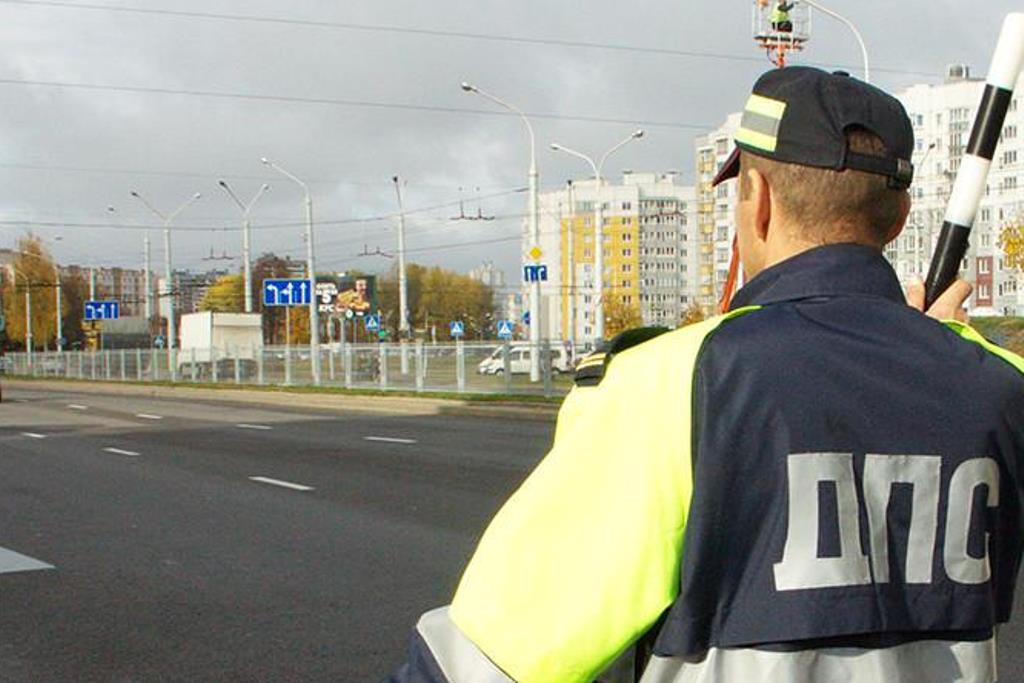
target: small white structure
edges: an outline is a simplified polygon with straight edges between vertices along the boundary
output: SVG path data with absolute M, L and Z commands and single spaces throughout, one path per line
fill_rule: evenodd
M 181 345 L 178 361 L 179 368 L 194 362 L 201 370 L 209 369 L 214 361 L 221 362 L 238 360 L 254 362 L 263 347 L 262 319 L 260 314 L 202 312 L 183 315 L 181 319 L 180 337 Z

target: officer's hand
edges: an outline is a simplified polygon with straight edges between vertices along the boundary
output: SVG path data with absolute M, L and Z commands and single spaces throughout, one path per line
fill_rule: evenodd
M 956 320 L 967 323 L 968 317 L 964 305 L 974 288 L 963 279 L 957 279 L 934 303 L 925 314 L 931 317 L 941 320 Z M 924 311 L 925 297 L 925 286 L 922 280 L 916 280 L 907 287 L 906 297 L 908 305 L 920 311 Z

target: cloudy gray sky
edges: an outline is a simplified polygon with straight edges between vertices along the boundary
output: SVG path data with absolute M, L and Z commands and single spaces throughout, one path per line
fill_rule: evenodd
M 302 206 L 299 188 L 267 171 L 258 161 L 265 155 L 310 182 L 315 200 L 319 270 L 385 270 L 391 260 L 357 255 L 365 249 L 395 249 L 393 220 L 369 220 L 395 211 L 392 174 L 406 179 L 410 260 L 465 270 L 491 258 L 515 277 L 525 193 L 528 150 L 524 128 L 516 118 L 488 113 L 489 103 L 459 90 L 460 81 L 469 80 L 535 115 L 542 187 L 560 187 L 569 177 L 586 175 L 580 162 L 546 151 L 551 140 L 597 155 L 642 123 L 649 136 L 619 153 L 608 170 L 679 170 L 691 181 L 693 137 L 740 107 L 755 77 L 771 65 L 751 42 L 750 2 L 739 0 L 560 1 L 424 0 L 68 0 L 56 2 L 0 0 L 0 246 L 8 246 L 29 228 L 50 241 L 61 263 L 139 266 L 144 226 L 158 224 L 128 193 L 134 188 L 168 212 L 198 190 L 204 197 L 180 216 L 174 238 L 175 266 L 238 268 L 239 261 L 205 261 L 209 254 L 239 256 L 238 210 L 215 183 L 222 176 L 247 200 L 264 181 L 274 186 L 254 212 L 255 249 L 303 257 Z M 940 79 L 945 63 L 964 60 L 983 76 L 1002 17 L 1020 3 L 992 0 L 966 5 L 952 1 L 830 0 L 830 5 L 858 23 L 869 47 L 875 82 L 890 90 Z M 859 50 L 844 27 L 818 14 L 810 47 L 797 62 L 859 69 Z M 467 212 L 498 216 L 491 222 L 451 222 L 463 186 Z M 161 235 L 154 231 L 154 264 L 162 271 Z

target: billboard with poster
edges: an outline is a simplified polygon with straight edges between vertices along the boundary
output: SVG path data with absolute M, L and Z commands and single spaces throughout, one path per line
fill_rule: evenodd
M 337 292 L 334 297 L 333 312 L 347 316 L 350 310 L 354 316 L 363 316 L 376 312 L 378 307 L 376 296 L 376 277 L 371 275 L 365 276 L 347 276 L 336 279 Z

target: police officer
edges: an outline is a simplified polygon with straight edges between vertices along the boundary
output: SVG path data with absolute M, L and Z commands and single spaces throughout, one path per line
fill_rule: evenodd
M 770 19 L 772 29 L 777 32 L 792 32 L 793 26 L 789 12 L 794 8 L 794 3 L 783 0 L 778 0 L 771 14 Z
M 995 681 L 995 626 L 1009 619 L 1022 543 L 1021 457 L 1024 453 L 1024 359 L 994 346 L 956 317 L 970 288 L 958 282 L 926 316 L 907 302 L 881 249 L 899 235 L 909 212 L 913 131 L 898 100 L 844 74 L 795 67 L 769 72 L 759 79 L 746 105 L 735 151 L 717 180 L 738 179 L 737 240 L 747 283 L 736 295 L 730 313 L 632 345 L 616 341 L 603 357 L 590 360 L 561 411 L 551 452 L 491 522 L 462 578 L 451 606 L 425 614 L 417 625 L 409 661 L 391 681 L 591 681 L 639 643 L 650 643 L 651 656 L 639 659 L 643 683 Z

